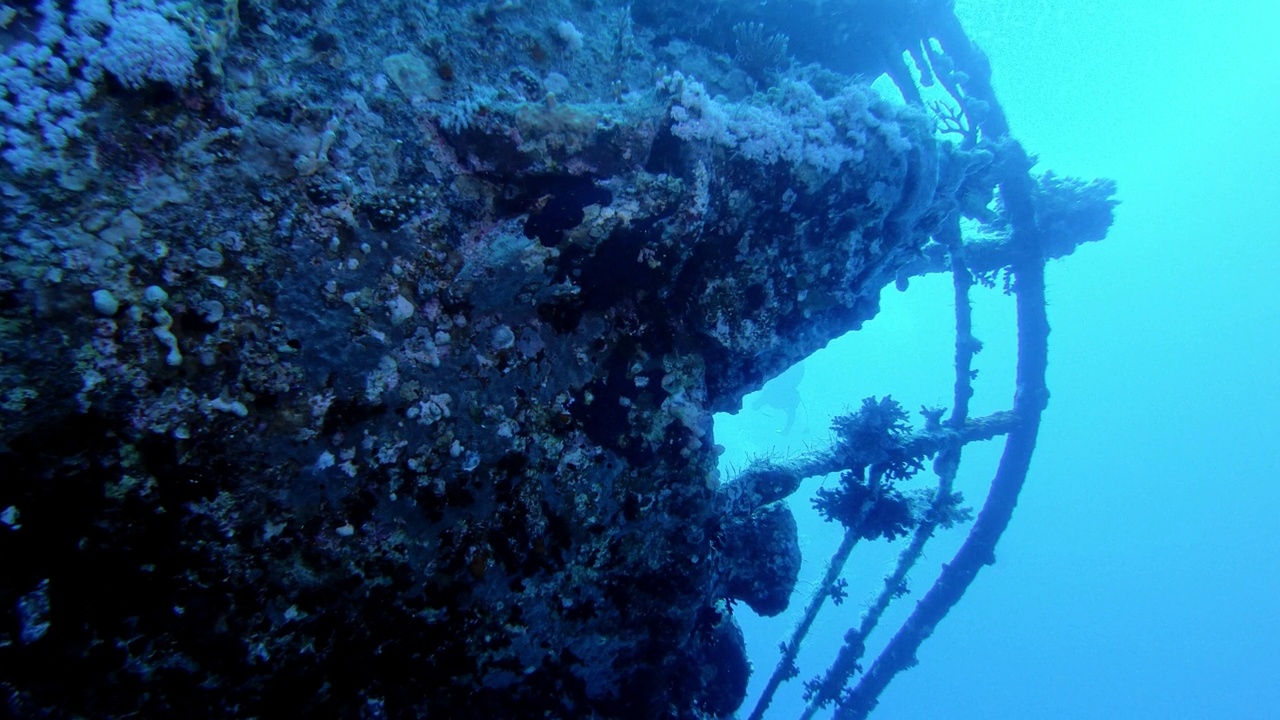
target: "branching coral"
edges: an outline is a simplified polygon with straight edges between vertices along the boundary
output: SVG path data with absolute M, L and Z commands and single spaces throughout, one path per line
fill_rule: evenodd
M 819 489 L 812 503 L 826 521 L 838 521 L 847 528 L 856 532 L 862 539 L 873 540 L 883 537 L 891 540 L 908 533 L 914 525 L 911 500 L 899 490 L 891 487 L 878 487 L 867 484 L 863 478 L 853 472 L 844 472 L 841 477 L 840 485 L 835 489 Z
M 882 475 L 889 481 L 906 480 L 923 468 L 923 458 L 933 453 L 912 442 L 907 412 L 890 395 L 878 400 L 872 397 L 864 399 L 861 408 L 855 413 L 839 416 L 833 419 L 832 428 L 837 434 L 841 452 L 853 462 L 849 466 L 854 473 L 862 474 L 869 466 L 874 475 Z

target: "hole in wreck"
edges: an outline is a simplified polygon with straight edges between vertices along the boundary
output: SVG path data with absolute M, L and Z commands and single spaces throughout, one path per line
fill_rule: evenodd
M 606 206 L 612 202 L 612 193 L 604 188 L 597 186 L 593 178 L 569 175 L 545 175 L 532 178 L 519 187 L 504 204 L 504 210 L 515 213 L 527 213 L 524 229 L 525 236 L 531 239 L 537 238 L 544 246 L 553 247 L 561 242 L 566 231 L 582 223 L 587 206 L 595 204 Z

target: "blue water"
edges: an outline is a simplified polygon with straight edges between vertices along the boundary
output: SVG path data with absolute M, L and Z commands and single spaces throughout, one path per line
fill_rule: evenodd
M 1280 193 L 1280 149 L 1274 134 L 1280 115 L 1280 11 L 1273 2 L 1210 3 L 1144 0 L 957 1 L 958 13 L 992 60 L 995 86 L 1017 138 L 1058 174 L 1117 179 L 1122 202 L 1109 237 L 1049 266 L 1050 401 L 1026 488 L 992 567 L 988 567 L 919 653 L 919 666 L 895 679 L 875 718 L 1157 719 L 1280 718 Z M 891 394 L 908 408 L 949 403 L 952 324 L 949 278 L 916 279 L 905 294 L 886 289 L 879 318 L 805 361 L 796 420 L 788 430 L 784 395 L 746 398 L 741 414 L 716 417 L 726 470 L 754 453 L 826 444 L 826 419 L 869 395 Z M 795 717 L 802 710 L 800 681 L 819 674 L 889 568 L 894 546 L 863 547 L 847 569 L 850 601 L 824 611 L 800 660 L 801 678 L 784 686 L 768 717 Z M 789 613 L 762 621 L 739 609 L 755 669 L 746 715 L 839 536 L 807 507 L 816 479 L 791 501 L 800 524 L 806 566 Z M 1012 396 L 1013 302 L 995 289 L 974 294 L 976 332 L 984 343 L 974 414 L 1008 407 Z M 1000 447 L 968 447 L 958 483 L 971 505 L 980 506 Z M 961 540 L 962 527 L 933 541 L 912 580 L 917 591 L 925 589 Z M 873 638 L 872 655 L 914 604 L 906 599 L 892 609 Z

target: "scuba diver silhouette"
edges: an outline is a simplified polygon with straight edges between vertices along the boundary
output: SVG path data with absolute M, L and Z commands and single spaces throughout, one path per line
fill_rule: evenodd
M 785 435 L 789 435 L 795 423 L 798 407 L 803 404 L 799 390 L 799 384 L 804 374 L 803 360 L 793 365 L 781 374 L 765 383 L 751 403 L 750 409 L 754 412 L 759 411 L 767 407 L 777 409 L 786 413 L 786 422 L 783 428 L 775 432 Z

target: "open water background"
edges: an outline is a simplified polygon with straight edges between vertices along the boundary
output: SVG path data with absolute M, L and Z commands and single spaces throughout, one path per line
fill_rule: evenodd
M 1122 204 L 1109 237 L 1049 266 L 1051 399 L 1026 489 L 997 557 L 920 652 L 920 666 L 894 680 L 874 717 L 970 719 L 1249 719 L 1280 718 L 1280 148 L 1274 139 L 1280 119 L 1280 7 L 1273 2 L 957 0 L 961 18 L 992 59 L 995 86 L 1017 138 L 1057 174 L 1117 179 Z M 908 408 L 950 404 L 952 322 L 949 277 L 913 281 L 907 293 L 885 290 L 880 317 L 805 362 L 795 423 L 786 433 L 785 396 L 748 397 L 740 414 L 717 417 L 717 441 L 727 446 L 724 463 L 740 467 L 746 455 L 826 443 L 828 418 L 871 395 L 891 394 Z M 801 660 L 801 677 L 784 688 L 768 717 L 796 717 L 801 681 L 820 673 L 880 582 L 896 549 L 883 545 L 864 549 L 848 569 L 850 600 L 824 612 Z M 791 612 L 765 622 L 738 606 L 755 669 L 748 711 L 839 535 L 808 509 L 811 480 L 794 500 L 807 564 Z M 976 332 L 985 343 L 973 414 L 1006 408 L 1012 398 L 1013 302 L 996 290 L 977 290 L 974 295 Z M 967 448 L 960 482 L 971 505 L 979 506 L 1000 448 Z M 958 529 L 931 544 L 912 587 L 925 589 L 962 538 Z M 913 605 L 908 599 L 881 624 L 894 627 Z

